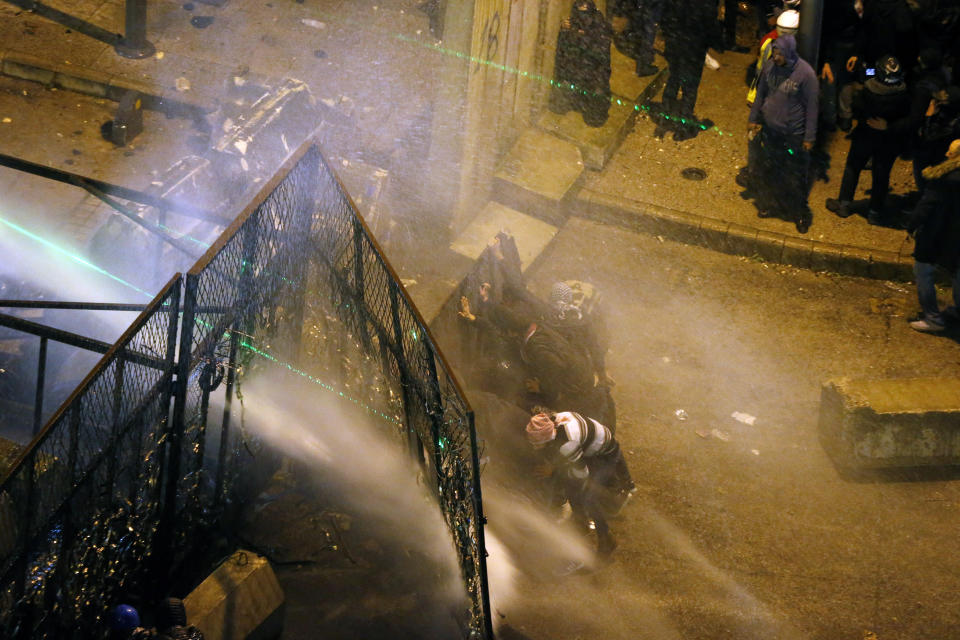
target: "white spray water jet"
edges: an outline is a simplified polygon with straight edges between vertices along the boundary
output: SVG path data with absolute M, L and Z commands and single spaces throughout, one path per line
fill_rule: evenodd
M 432 601 L 443 600 L 450 611 L 464 611 L 468 605 L 452 538 L 435 499 L 423 485 L 416 467 L 399 437 L 394 433 L 396 426 L 383 422 L 291 373 L 275 369 L 243 383 L 244 421 L 247 428 L 290 457 L 318 472 L 326 488 L 335 487 L 337 499 L 360 517 L 374 522 L 384 538 L 406 550 L 409 556 L 429 559 L 435 571 L 434 582 L 422 588 L 431 592 Z

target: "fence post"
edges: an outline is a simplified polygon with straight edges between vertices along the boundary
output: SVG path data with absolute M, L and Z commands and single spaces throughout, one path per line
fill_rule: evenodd
M 35 511 L 35 499 L 36 449 L 34 449 L 25 462 L 24 468 L 26 472 L 23 503 L 19 521 L 22 527 L 19 544 L 19 556 L 16 567 L 15 602 L 15 606 L 20 612 L 18 623 L 19 630 L 18 637 L 28 640 L 32 637 L 33 617 L 33 604 L 24 602 L 28 582 L 27 575 L 29 568 L 29 550 L 31 535 L 31 516 Z
M 406 433 L 410 454 L 421 467 L 424 463 L 423 445 L 413 424 L 414 415 L 411 411 L 410 387 L 411 381 L 404 346 L 404 334 L 399 312 L 399 301 L 396 283 L 391 283 L 389 287 L 389 293 L 391 308 L 391 313 L 394 329 L 394 337 L 399 355 L 397 355 L 397 364 L 400 376 L 402 395 L 402 401 L 405 415 Z
M 155 565 L 158 586 L 164 588 L 169 578 L 168 571 L 174 552 L 174 533 L 178 488 L 180 477 L 182 442 L 185 428 L 188 381 L 191 368 L 191 360 L 194 328 L 196 312 L 196 291 L 199 278 L 192 274 L 186 274 L 183 295 L 183 310 L 180 326 L 180 335 L 176 378 L 173 382 L 173 414 L 167 435 L 166 446 L 166 482 L 163 489 L 161 514 L 158 526 Z
M 38 366 L 34 410 L 33 433 L 34 437 L 38 434 L 42 426 L 42 420 L 45 378 L 45 372 L 47 357 L 48 338 L 41 336 L 38 358 Z
M 475 524 L 477 533 L 478 555 L 478 561 L 481 583 L 481 605 L 484 618 L 484 637 L 488 640 L 493 640 L 493 633 L 486 557 L 485 534 L 486 518 L 483 511 L 478 452 L 475 424 L 475 416 L 472 410 L 466 415 L 470 438 L 473 496 L 475 513 L 477 520 Z
M 118 54 L 127 58 L 139 59 L 153 56 L 156 50 L 155 46 L 146 39 L 147 0 L 125 0 L 125 34 L 116 44 L 115 49 Z
M 223 497 L 226 474 L 225 469 L 229 441 L 232 400 L 236 373 L 236 364 L 239 336 L 235 323 L 230 332 L 230 347 L 225 392 L 224 406 L 222 415 L 221 428 L 217 467 L 215 477 L 213 505 L 215 509 L 219 508 Z

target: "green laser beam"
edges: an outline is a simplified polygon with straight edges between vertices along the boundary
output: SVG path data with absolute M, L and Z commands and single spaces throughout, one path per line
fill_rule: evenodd
M 42 245 L 97 273 L 133 289 L 149 298 L 154 296 L 85 259 L 17 224 L 0 217 L 0 223 Z M 278 365 L 283 366 L 327 390 L 337 394 L 341 397 L 352 402 L 370 413 L 397 425 L 403 424 L 394 418 L 335 388 L 312 375 L 305 372 L 246 342 L 240 341 L 243 347 Z M 229 340 L 229 334 L 225 337 Z
M 525 78 L 575 93 L 586 95 L 600 96 L 601 94 L 584 89 L 580 89 L 574 83 L 559 83 L 552 79 L 546 78 L 540 74 L 532 73 L 471 55 L 436 44 L 426 43 L 402 34 L 394 34 L 395 38 L 401 41 L 478 64 L 490 67 Z M 725 132 L 715 125 L 708 128 L 703 122 L 693 119 L 685 119 L 676 117 L 663 112 L 657 114 L 667 120 L 679 120 L 685 125 L 688 121 L 703 130 L 711 130 L 722 136 L 731 136 L 734 134 Z M 635 111 L 650 111 L 650 107 L 629 101 L 624 102 L 621 98 L 610 96 L 610 102 L 623 106 L 632 106 Z
M 76 254 L 17 224 L 5 219 L 0 218 L 0 223 L 40 244 L 49 249 L 85 267 L 94 271 L 99 274 L 107 277 L 152 299 L 153 295 L 98 266 Z

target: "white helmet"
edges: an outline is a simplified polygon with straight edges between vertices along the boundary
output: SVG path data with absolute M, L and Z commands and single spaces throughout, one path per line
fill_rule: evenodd
M 800 15 L 798 11 L 790 9 L 782 12 L 777 19 L 776 24 L 778 32 L 782 34 L 791 34 L 796 32 L 799 27 L 799 19 Z

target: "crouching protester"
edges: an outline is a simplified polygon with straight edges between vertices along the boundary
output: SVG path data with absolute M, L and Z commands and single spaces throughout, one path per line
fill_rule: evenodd
M 526 427 L 526 438 L 542 457 L 540 472 L 550 480 L 554 494 L 569 500 L 575 519 L 585 525 L 592 519 L 597 535 L 597 555 L 601 558 L 608 558 L 617 546 L 606 520 L 606 509 L 618 513 L 634 494 L 636 490 L 617 441 L 609 429 L 595 420 L 573 412 L 546 413 L 541 411 L 532 417 Z

